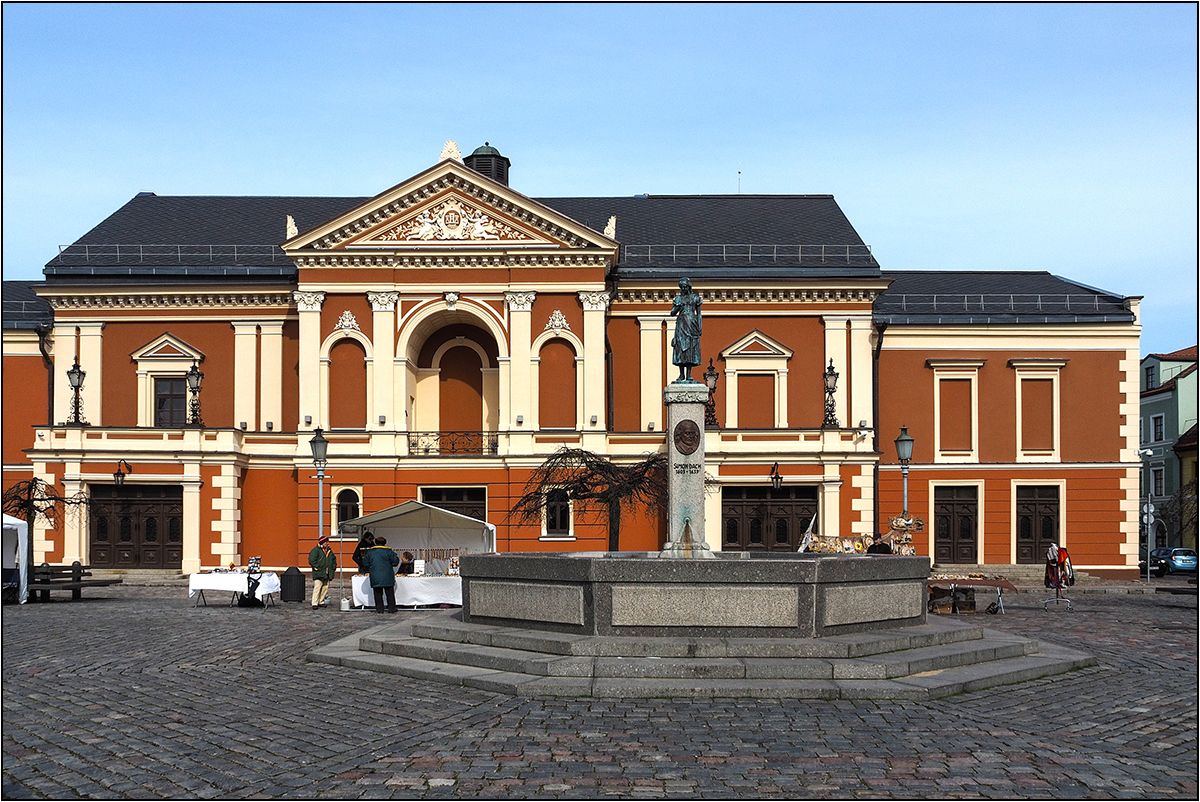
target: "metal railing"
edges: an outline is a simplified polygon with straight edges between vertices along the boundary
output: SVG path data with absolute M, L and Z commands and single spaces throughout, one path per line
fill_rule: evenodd
M 489 456 L 499 454 L 499 433 L 484 431 L 473 432 L 467 431 L 442 431 L 420 432 L 408 432 L 408 446 L 409 456 Z
M 875 302 L 875 312 L 898 312 L 919 314 L 942 313 L 984 312 L 994 314 L 1006 312 L 1021 313 L 1052 311 L 1081 313 L 1111 311 L 1115 308 L 1125 309 L 1121 300 L 1091 294 L 1085 295 L 1059 294 L 914 294 L 886 295 Z
M 189 262 L 206 259 L 211 262 L 231 260 L 235 262 L 242 258 L 270 256 L 272 262 L 287 260 L 284 252 L 276 245 L 223 244 L 219 245 L 151 244 L 74 244 L 59 247 L 58 261 L 62 262 L 64 257 L 81 258 L 86 262 L 97 260 L 114 260 L 118 262 L 144 262 L 148 259 L 172 259 L 182 264 L 186 256 Z
M 623 246 L 624 263 L 656 263 L 681 261 L 736 264 L 773 263 L 793 264 L 801 263 L 856 264 L 874 263 L 871 247 L 865 244 L 849 245 L 719 244 L 650 244 Z

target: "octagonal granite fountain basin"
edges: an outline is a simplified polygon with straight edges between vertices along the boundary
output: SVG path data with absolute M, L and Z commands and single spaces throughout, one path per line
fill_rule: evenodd
M 656 552 L 584 552 L 576 553 L 515 553 L 463 556 L 459 562 L 463 584 L 463 622 L 587 635 L 650 637 L 739 637 L 812 638 L 924 624 L 930 560 L 926 557 L 730 552 L 715 552 L 712 559 L 664 559 Z

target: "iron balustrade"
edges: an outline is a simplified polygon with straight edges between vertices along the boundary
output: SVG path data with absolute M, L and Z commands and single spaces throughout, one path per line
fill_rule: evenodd
M 708 264 L 817 264 L 854 265 L 875 264 L 870 246 L 863 244 L 830 245 L 760 244 L 648 244 L 623 246 L 624 262 L 628 264 L 650 264 L 675 263 L 685 259 L 688 263 Z
M 491 431 L 441 431 L 419 432 L 408 432 L 408 446 L 409 456 L 488 456 L 497 455 L 499 450 L 499 432 Z
M 271 262 L 288 260 L 281 248 L 275 245 L 249 244 L 88 244 L 60 246 L 57 261 L 63 262 L 65 257 L 74 260 L 81 258 L 86 262 L 144 263 L 150 260 L 171 260 L 181 264 L 186 260 L 205 259 L 210 262 L 232 260 L 235 264 L 243 258 L 260 260 L 268 255 Z

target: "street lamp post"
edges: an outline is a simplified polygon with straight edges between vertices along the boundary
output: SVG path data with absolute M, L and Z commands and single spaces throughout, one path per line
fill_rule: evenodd
M 323 484 L 325 468 L 327 461 L 328 440 L 323 436 L 323 430 L 318 426 L 309 442 L 313 458 L 313 463 L 317 470 L 318 486 L 318 543 L 324 531 L 323 516 Z M 339 548 L 339 572 L 341 580 L 341 594 L 344 599 L 344 574 L 341 570 L 341 552 Z
M 76 355 L 73 367 L 67 370 L 67 377 L 73 393 L 71 410 L 68 419 L 68 423 L 76 425 L 86 425 L 87 421 L 82 418 L 82 403 L 80 395 L 86 372 L 80 368 L 78 357 Z
M 1152 540 L 1152 532 L 1155 521 L 1155 509 L 1152 498 L 1153 490 L 1152 474 L 1149 469 L 1148 458 L 1154 455 L 1152 449 L 1147 448 L 1138 450 L 1138 457 L 1147 458 L 1143 463 L 1143 474 L 1146 478 L 1147 490 L 1147 501 L 1143 508 L 1142 521 L 1145 527 L 1146 571 L 1146 583 L 1150 582 L 1150 560 Z
M 901 434 L 894 440 L 898 459 L 902 465 L 903 487 L 903 518 L 908 519 L 908 484 L 909 464 L 912 457 L 914 440 L 907 432 L 907 426 L 901 426 Z

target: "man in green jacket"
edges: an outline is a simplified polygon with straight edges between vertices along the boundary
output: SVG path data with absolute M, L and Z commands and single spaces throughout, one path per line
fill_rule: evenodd
M 334 577 L 337 567 L 337 558 L 329 545 L 329 535 L 321 534 L 318 540 L 318 545 L 309 552 L 309 563 L 313 573 L 312 609 L 316 610 L 325 601 L 331 582 Z
M 370 577 L 370 582 L 374 596 L 376 613 L 384 613 L 384 597 L 386 596 L 388 613 L 398 612 L 395 597 L 396 569 L 401 561 L 396 552 L 387 546 L 385 537 L 377 536 L 373 547 L 366 551 L 366 564 Z

